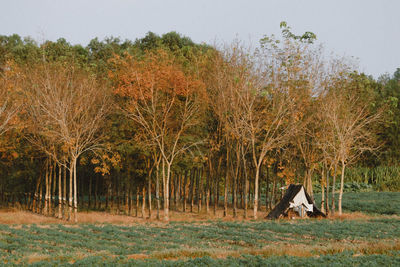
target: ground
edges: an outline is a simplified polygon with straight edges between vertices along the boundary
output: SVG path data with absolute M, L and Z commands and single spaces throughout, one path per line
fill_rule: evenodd
M 0 215 L 0 262 L 12 265 L 68 265 L 72 264 L 84 266 L 113 265 L 158 266 L 186 265 L 255 266 L 259 265 L 308 266 L 334 265 L 339 266 L 359 265 L 378 266 L 400 266 L 400 208 L 392 203 L 400 203 L 400 193 L 374 193 L 369 195 L 352 193 L 345 198 L 352 206 L 363 207 L 368 211 L 351 211 L 346 207 L 344 216 L 325 219 L 286 219 L 274 221 L 266 221 L 261 215 L 258 220 L 246 219 L 222 218 L 220 210 L 216 217 L 204 214 L 173 212 L 169 223 L 141 218 L 95 212 L 79 212 L 79 224 L 61 222 L 57 219 L 17 210 L 1 210 Z M 390 204 L 380 208 L 380 201 L 391 199 Z

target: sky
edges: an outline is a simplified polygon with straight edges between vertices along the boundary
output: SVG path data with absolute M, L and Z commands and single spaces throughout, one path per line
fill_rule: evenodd
M 212 44 L 216 42 L 224 42 L 228 43 L 237 38 L 255 44 L 265 35 L 280 34 L 279 23 L 285 20 L 296 35 L 309 31 L 316 33 L 318 42 L 323 44 L 327 52 L 331 52 L 339 56 L 354 57 L 359 66 L 359 70 L 376 78 L 383 73 L 393 73 L 400 65 L 400 0 L 251 0 L 107 0 L 0 0 L 0 35 L 18 34 L 23 37 L 29 36 L 40 42 L 44 40 L 56 40 L 61 37 L 73 44 L 87 45 L 90 40 L 96 37 L 100 39 L 111 36 L 133 40 L 144 37 L 147 32 L 151 31 L 161 35 L 166 32 L 175 31 L 189 37 L 195 42 Z

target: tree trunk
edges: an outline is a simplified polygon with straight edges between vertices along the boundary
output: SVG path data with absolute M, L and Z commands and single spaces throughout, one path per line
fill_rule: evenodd
M 63 218 L 62 209 L 62 167 L 63 166 L 59 165 L 58 186 L 58 218 L 62 219 Z
M 198 170 L 197 181 L 197 189 L 196 187 L 197 203 L 198 213 L 200 213 L 201 205 L 201 200 L 200 198 L 202 185 L 201 184 L 201 175 L 202 177 L 201 169 Z
M 77 211 L 78 209 L 77 204 L 78 206 L 77 197 L 77 179 L 76 166 L 77 160 L 75 157 L 73 160 L 74 167 L 73 165 L 74 175 L 74 220 L 76 224 L 78 222 L 78 218 Z
M 206 197 L 205 201 L 206 207 L 206 214 L 210 213 L 209 212 L 209 206 L 210 190 L 210 182 L 211 178 L 210 177 L 211 173 L 210 169 L 207 174 L 206 181 L 206 194 L 205 198 Z
M 46 165 L 45 180 L 45 195 L 44 212 L 42 212 L 46 215 L 48 215 L 48 196 L 49 192 L 48 188 L 49 180 L 49 162 L 48 160 Z
M 159 166 L 157 163 L 156 176 L 156 193 L 155 193 L 157 205 L 157 212 L 156 217 L 158 221 L 160 218 L 160 214 L 159 216 L 160 210 L 160 203 L 159 190 L 160 192 L 159 185 Z
M 129 194 L 129 213 L 127 213 L 131 216 L 132 215 L 133 203 L 133 189 L 131 184 Z
M 187 206 L 187 196 L 186 192 L 187 184 L 188 172 L 186 169 L 184 178 L 183 195 L 183 212 L 186 212 Z
M 324 175 L 324 170 L 322 170 L 321 185 L 321 212 L 325 213 L 325 192 Z M 325 181 L 326 183 L 326 180 Z
M 130 192 L 129 187 L 130 186 L 126 185 L 125 194 L 125 213 L 126 215 L 130 215 L 130 202 L 129 200 L 130 196 Z
M 163 189 L 164 209 L 164 219 L 165 221 L 169 221 L 169 183 L 171 168 L 171 163 L 167 162 L 166 163 L 164 158 L 162 163 L 163 181 Z M 165 173 L 165 170 L 165 164 L 167 164 L 167 169 Z
M 137 187 L 136 190 L 136 204 L 135 202 L 136 206 L 136 210 L 135 214 L 136 212 L 136 217 L 138 217 L 139 202 L 139 187 Z
M 253 215 L 254 219 L 257 219 L 258 202 L 258 198 L 259 182 L 260 165 L 259 163 L 256 167 L 255 181 L 254 184 L 254 198 Z
M 151 193 L 151 180 L 152 172 L 151 170 L 148 178 L 149 179 L 148 182 L 148 201 L 149 219 L 153 218 L 152 217 L 152 207 L 151 200 L 152 202 Z
M 243 195 L 244 199 L 244 218 L 247 219 L 248 202 L 248 198 L 247 195 L 248 197 L 249 185 L 249 181 L 247 176 L 247 172 L 245 170 L 244 180 L 245 178 L 244 191 Z
M 73 192 L 73 172 L 74 166 L 72 161 L 70 164 L 70 166 L 69 189 L 69 202 L 68 217 L 68 221 L 72 220 L 71 219 L 72 214 L 73 200 L 72 196 Z
M 56 216 L 55 215 L 56 209 L 55 204 L 56 206 L 55 202 L 56 203 L 55 199 L 56 195 L 57 176 L 56 167 L 56 162 L 54 162 L 53 169 L 53 181 L 52 194 L 51 199 L 52 197 L 53 204 L 52 215 Z
M 50 161 L 49 169 L 48 186 L 48 195 L 47 193 L 48 199 L 48 208 L 47 215 L 51 216 L 52 214 L 52 190 L 53 172 L 53 165 L 51 159 Z
M 326 173 L 326 193 L 325 206 L 325 210 L 327 216 L 330 212 L 329 211 L 329 168 L 327 168 Z
M 63 184 L 63 218 L 66 219 L 69 217 L 66 215 L 67 211 L 67 205 L 68 207 L 67 198 L 67 168 L 68 167 L 64 166 Z
M 344 181 L 345 165 L 344 161 L 342 159 L 342 167 L 341 180 L 339 196 L 338 203 L 338 211 L 340 217 L 342 214 L 342 199 L 343 193 Z
M 143 186 L 142 191 L 142 218 L 145 218 L 145 212 L 146 196 L 146 190 L 145 186 Z
M 224 211 L 223 216 L 226 217 L 228 213 L 228 192 L 229 170 L 229 149 L 227 146 L 226 159 L 226 170 L 225 177 L 224 194 Z
M 219 202 L 218 195 L 218 189 L 219 179 L 217 174 L 217 177 L 214 178 L 215 181 L 214 186 L 214 208 L 213 212 L 215 216 L 217 214 L 218 200 Z
M 270 169 L 267 165 L 266 185 L 266 190 L 265 199 L 266 203 L 265 201 L 266 209 L 267 211 L 271 209 L 270 205 L 270 201 L 268 201 L 269 195 L 269 169 Z
M 332 185 L 332 205 L 331 212 L 334 217 L 335 211 L 335 193 L 336 187 L 335 189 L 336 179 L 337 163 L 335 163 L 334 170 L 333 180 Z

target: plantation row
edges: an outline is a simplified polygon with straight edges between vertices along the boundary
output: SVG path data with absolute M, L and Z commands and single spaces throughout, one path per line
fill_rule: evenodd
M 20 206 L 35 212 L 77 222 L 78 208 L 105 210 L 132 215 L 140 214 L 160 218 L 161 210 L 164 220 L 169 220 L 169 209 L 210 213 L 223 208 L 225 217 L 231 208 L 234 217 L 238 217 L 238 208 L 245 217 L 257 218 L 259 210 L 270 210 L 282 196 L 284 185 L 301 182 L 312 197 L 315 185 L 322 199 L 321 209 L 328 214 L 342 213 L 345 182 L 366 183 L 379 190 L 399 191 L 399 170 L 396 166 L 398 133 L 395 128 L 400 117 L 397 95 L 400 90 L 398 70 L 393 76 L 385 76 L 376 81 L 364 74 L 358 73 L 346 59 L 324 59 L 324 52 L 315 42 L 315 35 L 309 32 L 296 36 L 283 21 L 281 39 L 265 35 L 257 49 L 248 49 L 240 41 L 215 47 L 194 43 L 188 38 L 173 32 L 160 36 L 150 33 L 134 42 L 111 38 L 101 41 L 94 39 L 86 47 L 69 44 L 65 39 L 39 44 L 28 38 L 23 40 L 18 36 L 0 36 L 0 201 L 2 206 Z

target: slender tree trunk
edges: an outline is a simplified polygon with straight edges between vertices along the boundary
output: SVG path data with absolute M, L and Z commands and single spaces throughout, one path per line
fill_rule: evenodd
M 335 195 L 336 187 L 335 189 L 336 179 L 337 163 L 335 163 L 334 170 L 333 180 L 332 185 L 332 205 L 331 212 L 334 217 L 335 211 Z
M 130 194 L 130 190 L 128 185 L 126 185 L 125 194 L 125 213 L 126 215 L 130 215 L 130 200 L 129 202 Z
M 329 210 L 329 168 L 327 168 L 326 173 L 326 192 L 325 207 L 325 211 L 327 215 L 330 213 Z
M 48 196 L 49 192 L 48 188 L 49 180 L 49 160 L 48 160 L 46 165 L 45 180 L 45 197 L 44 210 L 44 214 L 47 215 L 48 215 Z
M 276 194 L 277 182 L 277 178 L 276 171 L 273 179 L 273 186 L 272 190 L 271 201 L 273 204 L 274 207 L 276 203 L 276 197 L 277 199 Z
M 69 202 L 68 217 L 68 221 L 70 221 L 71 220 L 73 204 L 73 196 L 72 198 L 73 192 L 73 173 L 74 165 L 72 161 L 71 160 L 70 166 L 69 189 Z
M 213 212 L 215 216 L 217 214 L 218 200 L 219 202 L 218 195 L 218 189 L 219 179 L 217 174 L 217 177 L 214 178 L 215 182 L 214 183 L 214 207 Z
M 48 195 L 47 193 L 48 201 L 48 208 L 47 215 L 51 216 L 52 214 L 52 190 L 53 172 L 53 163 L 51 159 L 50 161 L 49 168 L 48 185 Z
M 325 187 L 326 179 L 324 179 L 324 170 L 322 170 L 321 185 L 321 212 L 325 213 Z
M 68 167 L 64 166 L 63 183 L 63 218 L 66 219 L 69 217 L 66 215 L 67 211 L 67 205 L 68 207 L 67 198 L 67 168 Z
M 266 208 L 267 211 L 271 209 L 270 202 L 269 200 L 268 202 L 269 194 L 269 182 L 270 184 L 269 169 L 270 169 L 267 165 L 266 185 L 266 191 L 265 198 L 266 204 L 265 202 Z
M 78 222 L 78 218 L 77 211 L 78 210 L 77 203 L 78 205 L 77 198 L 77 181 L 76 164 L 77 160 L 75 157 L 73 160 L 74 167 L 73 165 L 74 179 L 74 220 L 76 224 Z
M 58 182 L 58 218 L 62 219 L 63 218 L 62 207 L 62 167 L 63 166 L 59 165 Z
M 208 171 L 206 179 L 206 200 L 205 198 L 206 206 L 206 214 L 209 214 L 209 209 L 210 187 L 209 189 L 210 185 L 211 175 L 211 169 L 210 171 L 211 166 L 208 169 Z M 211 163 L 209 164 L 210 166 L 211 164 Z
M 146 190 L 145 186 L 143 186 L 142 191 L 142 218 L 145 218 L 146 217 L 145 214 L 146 197 Z
M 136 210 L 135 214 L 136 212 L 136 217 L 138 217 L 139 202 L 139 187 L 137 187 L 136 190 L 136 204 L 135 202 L 136 206 Z
M 171 163 L 167 162 L 167 166 L 166 175 L 164 171 L 165 167 L 164 159 L 163 162 L 163 173 L 164 191 L 164 219 L 165 221 L 169 221 L 169 182 L 171 170 Z
M 226 217 L 228 213 L 228 192 L 229 170 L 229 149 L 227 145 L 226 158 L 226 170 L 225 177 L 224 194 L 224 211 L 223 216 Z
M 188 172 L 186 169 L 184 179 L 183 196 L 183 212 L 186 212 L 187 206 L 187 196 L 186 192 L 187 184 L 188 176 Z
M 313 169 L 310 169 L 308 173 L 308 182 L 309 190 L 308 188 L 309 194 L 310 196 L 313 202 L 314 202 L 313 187 L 312 181 Z
M 157 162 L 156 177 L 156 192 L 155 197 L 156 195 L 157 208 L 157 212 L 156 217 L 158 221 L 160 218 L 160 198 L 159 194 L 160 190 L 159 185 L 159 166 Z
M 55 203 L 56 203 L 55 197 L 56 199 L 56 193 L 57 177 L 56 167 L 56 163 L 54 160 L 53 169 L 53 181 L 52 192 L 52 196 L 51 196 L 53 204 L 52 215 L 56 216 L 55 215 L 56 211 Z
M 152 170 L 151 170 L 149 175 L 148 182 L 148 203 L 149 209 L 148 207 L 149 213 L 149 219 L 153 218 L 152 217 L 152 205 L 151 200 L 152 202 L 151 193 L 151 182 Z
M 42 209 L 43 205 L 42 207 L 43 202 L 42 204 L 43 198 L 43 188 L 44 186 L 42 181 L 40 184 L 39 190 L 39 194 L 38 209 L 38 213 L 42 213 L 43 212 Z
M 248 202 L 248 198 L 247 195 L 248 197 L 249 185 L 249 181 L 247 176 L 247 172 L 245 171 L 244 177 L 245 181 L 244 188 L 244 195 L 243 193 L 244 201 L 244 218 L 247 219 Z
M 342 159 L 342 165 L 341 180 L 339 196 L 338 203 L 338 211 L 340 217 L 342 214 L 342 199 L 343 193 L 344 181 L 345 167 L 345 163 Z
M 132 185 L 130 185 L 129 196 L 129 211 L 128 213 L 130 217 L 132 215 L 133 203 L 133 190 Z
M 254 219 L 257 219 L 258 201 L 258 197 L 259 183 L 260 165 L 259 163 L 256 167 L 255 181 L 254 184 L 254 198 L 253 215 Z
M 194 186 L 195 188 L 194 181 L 196 173 L 195 169 L 193 167 L 190 175 L 190 204 L 191 202 L 190 210 L 191 214 L 193 212 L 194 200 Z
M 196 187 L 197 203 L 198 213 L 200 213 L 201 205 L 201 200 L 200 198 L 202 185 L 201 184 L 201 175 L 202 177 L 201 169 L 198 170 L 197 181 L 197 189 Z
M 238 180 L 240 164 L 240 148 L 238 143 L 236 153 L 237 157 L 235 174 L 233 178 L 233 217 L 236 218 L 237 216 L 237 194 Z

